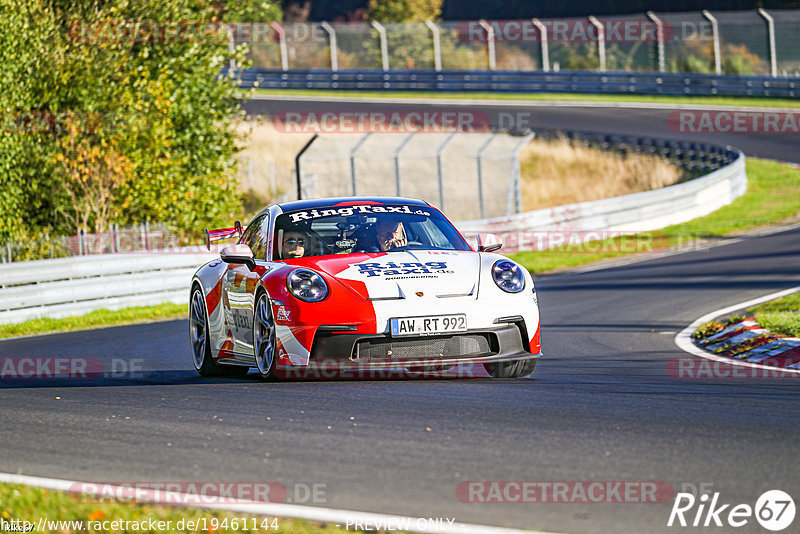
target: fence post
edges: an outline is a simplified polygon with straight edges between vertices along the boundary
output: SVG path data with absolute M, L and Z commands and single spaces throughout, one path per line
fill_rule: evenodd
M 767 24 L 768 34 L 768 43 L 771 72 L 771 77 L 777 77 L 777 68 L 776 45 L 775 40 L 774 19 L 763 8 L 759 8 L 758 13 L 763 17 Z
M 143 237 L 144 247 L 146 251 L 150 250 L 149 235 L 150 231 L 149 230 L 149 223 L 147 219 L 146 219 L 143 224 Z
M 367 139 L 371 136 L 372 132 L 368 132 L 363 135 L 350 151 L 350 156 L 351 188 L 353 197 L 357 195 L 357 176 L 355 164 L 355 157 L 358 150 Z
M 597 32 L 598 53 L 600 65 L 599 70 L 602 71 L 606 71 L 606 56 L 605 37 L 603 24 L 594 16 L 589 16 L 588 19 L 591 24 L 596 28 Z
M 9 263 L 13 262 L 12 261 L 11 245 L 10 241 L 7 241 L 6 244 L 7 262 Z
M 492 70 L 496 70 L 496 63 L 495 40 L 495 34 L 494 30 L 490 24 L 486 20 L 482 19 L 478 22 L 485 31 L 486 31 L 487 35 L 487 45 L 489 69 Z
M 235 53 L 236 48 L 235 43 L 235 36 L 234 32 L 233 25 L 227 23 L 226 27 L 228 35 L 228 51 L 232 56 L 229 63 L 229 76 L 233 77 L 235 76 L 236 64 L 235 57 L 232 57 Z
M 287 71 L 289 69 L 288 60 L 288 52 L 286 43 L 285 30 L 282 25 L 275 21 L 270 23 L 270 25 L 276 32 L 278 34 L 279 42 L 279 46 L 281 58 L 281 66 L 283 71 Z
M 512 161 L 512 182 L 509 187 L 513 188 L 514 202 L 515 213 L 521 213 L 523 209 L 521 193 L 521 170 L 519 156 L 520 151 L 534 138 L 535 133 L 529 133 L 514 147 Z
M 86 230 L 82 227 L 78 229 L 79 241 L 79 255 L 81 256 L 86 254 L 85 231 Z
M 434 64 L 434 68 L 437 72 L 442 70 L 441 52 L 440 33 L 438 26 L 434 23 L 429 20 L 424 23 L 429 29 L 432 33 L 433 38 Z
M 378 22 L 374 21 L 371 21 L 371 25 L 376 29 L 379 35 L 380 40 L 381 58 L 382 70 L 387 71 L 389 70 L 388 48 L 386 30 L 384 26 Z
M 485 142 L 481 145 L 476 154 L 478 187 L 480 219 L 486 219 L 485 208 L 485 204 L 482 173 L 482 161 L 483 153 L 497 136 L 497 134 L 491 134 Z
M 714 52 L 715 71 L 717 75 L 722 74 L 720 45 L 718 25 L 717 19 L 707 10 L 703 10 L 702 14 L 711 24 L 712 28 L 712 32 Z
M 395 182 L 396 184 L 396 194 L 398 197 L 401 196 L 401 184 L 400 163 L 399 161 L 400 157 L 400 153 L 406 145 L 414 136 L 416 132 L 412 132 L 407 135 L 394 151 Z
M 315 133 L 296 155 L 295 158 L 296 185 L 297 191 L 297 196 L 298 200 L 302 200 L 302 184 L 300 164 L 300 160 L 302 156 L 306 151 L 318 137 L 318 133 Z
M 336 33 L 334 29 L 327 21 L 321 22 L 321 26 L 329 35 L 330 51 L 331 71 L 338 71 L 338 54 Z
M 533 18 L 532 22 L 539 32 L 540 34 L 540 44 L 542 67 L 545 72 L 550 71 L 549 54 L 549 44 L 546 26 L 537 18 Z
M 436 153 L 437 171 L 439 194 L 439 207 L 443 212 L 445 209 L 445 200 L 444 191 L 443 174 L 441 160 L 441 156 L 443 151 L 456 135 L 456 132 L 451 132 L 448 136 L 437 148 Z
M 663 25 L 661 21 L 652 11 L 648 11 L 646 14 L 651 21 L 655 24 L 656 30 L 657 54 L 658 70 L 661 72 L 665 72 L 665 55 L 664 44 Z

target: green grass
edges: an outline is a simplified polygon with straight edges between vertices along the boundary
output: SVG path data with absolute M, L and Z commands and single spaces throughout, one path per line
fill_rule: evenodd
M 698 96 L 675 96 L 608 94 L 544 93 L 443 92 L 385 91 L 307 90 L 258 89 L 254 92 L 259 95 L 282 96 L 299 96 L 373 98 L 402 98 L 492 100 L 525 101 L 614 102 L 654 103 L 667 104 L 706 105 L 776 108 L 800 108 L 800 100 L 791 98 Z
M 261 527 L 264 517 L 248 514 L 192 508 L 128 503 L 107 499 L 102 500 L 83 495 L 78 495 L 21 485 L 0 484 L 0 517 L 7 522 L 11 520 L 24 520 L 36 524 L 41 517 L 51 521 L 116 521 L 145 522 L 170 521 L 171 528 L 163 529 L 135 528 L 112 530 L 85 528 L 79 532 L 128 532 L 162 534 L 166 532 L 199 532 L 216 533 L 229 532 L 272 533 L 279 532 L 309 534 L 334 534 L 347 532 L 344 528 L 315 523 L 307 520 L 280 518 L 274 524 L 271 516 L 266 526 L 277 525 L 277 529 L 253 529 L 253 518 L 257 527 Z M 228 528 L 206 529 L 177 529 L 180 520 L 198 523 L 204 519 L 207 526 L 228 524 Z M 59 530 L 44 528 L 41 532 L 61 533 L 78 531 L 74 529 Z M 238 518 L 238 529 L 230 528 L 233 518 Z M 242 528 L 246 520 L 247 528 Z
M 748 310 L 748 313 L 753 314 L 758 324 L 776 334 L 791 337 L 800 337 L 800 293 L 796 293 L 782 298 L 764 303 Z
M 14 324 L 0 324 L 0 338 L 37 334 L 78 330 L 121 325 L 187 317 L 187 305 L 166 303 L 158 305 L 139 307 L 132 307 L 114 311 L 105 309 L 98 310 L 82 315 L 58 319 L 46 318 L 36 319 Z
M 586 265 L 597 261 L 629 256 L 634 253 L 644 254 L 666 250 L 673 247 L 691 247 L 699 241 L 735 235 L 758 228 L 781 224 L 800 216 L 800 170 L 772 161 L 751 158 L 747 160 L 748 191 L 732 203 L 706 216 L 681 224 L 668 227 L 661 230 L 581 245 L 567 245 L 543 251 L 532 251 L 515 253 L 508 255 L 533 272 L 539 273 Z

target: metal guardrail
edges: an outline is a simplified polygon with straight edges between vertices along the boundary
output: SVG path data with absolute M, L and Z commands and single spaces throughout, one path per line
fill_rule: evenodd
M 800 96 L 800 77 L 784 77 L 704 74 L 694 73 L 626 72 L 563 71 L 558 72 L 526 71 L 450 70 L 446 71 L 424 70 L 405 71 L 355 70 L 300 70 L 246 69 L 238 72 L 241 86 L 245 88 L 256 87 L 266 89 L 328 89 L 343 90 L 499 92 L 514 93 L 557 92 L 694 96 L 746 96 L 794 98 Z
M 11 263 L 0 265 L 0 323 L 15 323 L 38 317 L 62 317 L 84 313 L 101 308 L 114 309 L 140 305 L 150 305 L 168 302 L 184 303 L 188 301 L 188 289 L 191 278 L 197 267 L 215 256 L 213 252 L 195 253 L 173 253 L 108 254 Z
M 543 243 L 584 241 L 604 237 L 591 235 L 599 231 L 623 233 L 645 232 L 688 221 L 708 214 L 728 204 L 746 192 L 747 182 L 744 153 L 731 148 L 712 145 L 630 137 L 619 137 L 593 133 L 570 132 L 564 135 L 573 141 L 602 148 L 650 154 L 658 153 L 691 172 L 702 171 L 700 177 L 659 189 L 611 198 L 541 209 L 510 216 L 458 223 L 461 232 L 482 234 L 484 242 L 492 242 L 493 237 L 504 242 L 504 252 L 541 249 Z M 560 234 L 561 239 L 542 240 L 540 236 L 531 233 Z M 557 135 L 553 132 L 544 131 L 539 136 Z
M 691 173 L 705 176 L 662 189 L 596 201 L 563 206 L 505 217 L 458 223 L 458 228 L 465 232 L 492 233 L 504 239 L 508 253 L 521 248 L 520 233 L 531 231 L 574 231 L 595 230 L 644 231 L 658 228 L 704 215 L 732 201 L 746 191 L 746 178 L 743 154 L 733 149 L 706 144 L 580 132 L 561 132 L 544 130 L 533 132 L 540 138 L 563 136 L 574 142 L 623 153 L 659 154 Z M 0 264 L 0 323 L 15 323 L 38 317 L 62 317 L 79 314 L 102 308 L 112 309 L 169 302 L 184 303 L 188 301 L 188 290 L 191 277 L 198 266 L 215 257 L 218 251 L 212 247 L 212 252 L 197 252 L 193 250 L 124 254 L 108 254 Z

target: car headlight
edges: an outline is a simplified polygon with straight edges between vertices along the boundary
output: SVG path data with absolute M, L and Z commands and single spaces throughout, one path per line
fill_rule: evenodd
M 297 298 L 306 302 L 318 302 L 324 300 L 327 296 L 329 291 L 328 286 L 323 277 L 313 271 L 306 269 L 300 268 L 292 271 L 287 278 L 287 286 L 291 293 Z
M 492 277 L 497 286 L 504 291 L 510 293 L 517 293 L 523 290 L 525 286 L 525 279 L 521 268 L 515 263 L 509 260 L 499 260 L 492 266 Z

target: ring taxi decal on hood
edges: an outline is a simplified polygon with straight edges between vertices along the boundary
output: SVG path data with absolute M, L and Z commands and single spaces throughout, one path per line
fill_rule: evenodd
M 396 206 L 389 206 L 391 205 L 379 206 L 366 204 L 364 205 L 355 205 L 346 207 L 322 209 L 318 210 L 314 209 L 294 212 L 289 214 L 292 223 L 324 217 L 339 216 L 350 216 L 358 214 L 392 213 L 428 216 L 431 215 L 430 211 L 419 209 L 411 209 L 408 205 Z
M 358 274 L 365 275 L 368 277 L 425 274 L 449 274 L 455 271 L 449 270 L 446 262 L 434 261 L 430 262 L 390 262 L 386 263 L 372 262 L 368 262 L 352 265 L 358 268 Z

